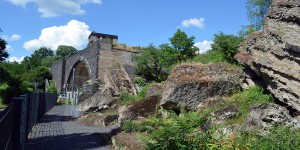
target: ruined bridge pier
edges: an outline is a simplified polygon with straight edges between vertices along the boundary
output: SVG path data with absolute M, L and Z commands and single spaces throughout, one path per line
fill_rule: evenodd
M 90 80 L 95 81 L 97 78 L 100 82 L 104 80 L 104 76 L 105 70 L 110 68 L 112 65 L 117 63 L 121 65 L 132 65 L 131 57 L 134 53 L 132 52 L 113 47 L 113 43 L 116 43 L 118 38 L 117 36 L 92 32 L 89 38 L 89 44 L 85 49 L 81 50 L 74 54 L 64 59 L 56 61 L 52 66 L 51 69 L 52 74 L 54 83 L 59 93 L 64 93 L 66 87 L 70 92 L 72 87 L 72 82 L 73 70 L 75 67 L 75 84 L 78 86 L 82 86 L 85 81 Z

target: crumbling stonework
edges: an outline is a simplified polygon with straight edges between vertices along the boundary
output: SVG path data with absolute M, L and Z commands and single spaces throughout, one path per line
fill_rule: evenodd
M 117 40 L 117 36 L 102 34 L 108 37 L 103 38 L 99 37 L 95 38 L 94 34 L 99 35 L 94 32 L 90 35 L 90 42 L 86 48 L 68 57 L 63 60 L 59 60 L 52 65 L 51 70 L 53 76 L 53 80 L 57 89 L 59 93 L 64 93 L 65 88 L 68 83 L 70 88 L 72 73 L 72 69 L 80 62 L 84 63 L 88 73 L 87 78 L 92 81 L 96 80 L 103 84 L 105 71 L 110 68 L 115 64 L 132 66 L 131 56 L 136 53 L 120 49 L 115 49 L 112 42 Z M 110 36 L 114 38 L 111 40 L 106 39 L 111 37 Z M 81 87 L 83 85 L 76 85 Z M 76 74 L 76 69 L 75 72 Z

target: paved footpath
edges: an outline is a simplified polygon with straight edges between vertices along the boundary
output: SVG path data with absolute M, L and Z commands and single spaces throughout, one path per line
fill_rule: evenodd
M 71 105 L 62 105 L 60 106 L 56 106 L 50 110 L 40 122 L 34 126 L 28 137 L 28 141 L 26 145 L 26 149 L 31 150 L 51 150 L 53 149 L 58 150 L 62 149 L 64 150 L 87 149 L 94 149 L 105 150 L 110 149 L 110 146 L 105 144 L 110 140 L 110 134 L 116 128 L 104 128 L 84 126 L 79 125 L 74 122 L 74 118 L 71 117 Z

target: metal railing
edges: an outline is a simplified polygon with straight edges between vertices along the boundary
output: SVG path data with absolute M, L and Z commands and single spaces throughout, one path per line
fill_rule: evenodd
M 57 94 L 53 93 L 30 93 L 22 96 L 13 98 L 13 102 L 8 105 L 0 114 L 0 149 L 3 150 L 23 150 L 27 141 L 28 135 L 34 126 L 44 115 L 47 112 L 51 109 L 56 105 L 57 98 Z

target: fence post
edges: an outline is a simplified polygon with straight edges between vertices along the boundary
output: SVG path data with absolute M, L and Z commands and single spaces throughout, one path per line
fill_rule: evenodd
M 15 127 L 15 137 L 14 141 L 16 148 L 13 149 L 22 150 L 25 148 L 25 144 L 27 136 L 27 131 L 26 127 L 27 123 L 26 124 L 27 118 L 27 98 L 24 94 L 24 96 L 18 97 L 13 98 L 16 104 L 16 109 L 15 118 L 16 124 L 14 125 Z

